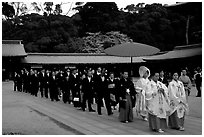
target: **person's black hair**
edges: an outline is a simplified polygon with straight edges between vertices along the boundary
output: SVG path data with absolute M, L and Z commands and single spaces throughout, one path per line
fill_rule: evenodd
M 88 69 L 87 73 L 90 72 L 92 72 L 92 69 Z
M 155 71 L 151 72 L 150 78 L 151 77 L 153 77 L 157 72 L 159 74 L 161 72 L 156 71 Z M 148 71 L 148 73 L 149 73 L 149 72 Z
M 110 72 L 109 75 L 113 74 L 114 76 L 114 72 Z
M 124 74 L 124 72 L 128 72 L 128 73 L 130 72 L 126 69 L 124 69 L 123 71 L 122 69 L 122 74 Z

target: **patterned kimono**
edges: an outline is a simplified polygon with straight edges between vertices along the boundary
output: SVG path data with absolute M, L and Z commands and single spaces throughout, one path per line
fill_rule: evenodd
M 137 81 L 136 86 L 136 90 L 137 94 L 136 99 L 136 110 L 137 114 L 141 115 L 143 117 L 147 117 L 146 102 L 145 95 L 147 94 L 145 94 L 148 89 L 148 85 L 150 81 L 147 79 L 141 78 Z
M 148 85 L 149 87 L 146 93 L 146 98 L 147 110 L 149 114 L 148 113 L 149 119 L 149 125 L 150 129 L 155 130 L 157 130 L 161 128 L 162 127 L 166 127 L 166 118 L 168 113 L 170 113 L 170 108 L 169 104 L 168 91 L 167 87 L 162 83 L 159 81 L 155 82 L 152 80 L 151 80 L 149 85 Z M 164 89 L 164 93 L 161 93 L 161 92 L 157 90 L 161 88 Z
M 186 99 L 188 100 L 188 96 L 190 95 L 191 81 L 189 77 L 187 75 L 183 76 L 185 75 L 181 75 L 179 78 L 179 80 L 183 83 L 186 95 Z
M 185 91 L 183 83 L 181 81 L 177 81 L 173 80 L 169 83 L 168 89 L 170 102 L 171 112 L 169 118 L 169 126 L 172 128 L 176 128 L 183 127 L 184 125 L 184 117 L 186 112 L 188 112 L 188 104 L 187 104 Z

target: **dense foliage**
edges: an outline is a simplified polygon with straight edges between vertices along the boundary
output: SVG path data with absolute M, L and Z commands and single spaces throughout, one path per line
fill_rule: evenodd
M 113 2 L 100 2 L 76 3 L 77 7 L 73 9 L 79 11 L 71 17 L 61 15 L 62 11 L 60 3 L 54 6 L 52 2 L 46 2 L 40 6 L 35 3 L 31 4 L 36 12 L 34 13 L 28 14 L 28 9 L 24 3 L 14 3 L 2 2 L 2 9 L 3 18 L 2 23 L 2 39 L 14 39 L 23 40 L 27 52 L 99 52 L 103 52 L 103 49 L 113 45 L 131 41 L 148 44 L 159 48 L 162 50 L 171 50 L 174 46 L 186 44 L 186 22 L 189 17 L 185 14 L 168 9 L 160 4 L 145 5 L 143 2 L 136 5 L 132 4 L 123 9 L 118 9 L 117 5 Z M 201 43 L 202 39 L 201 32 L 202 34 L 202 23 L 201 18 L 203 17 L 196 14 L 190 16 L 188 36 L 189 34 L 189 44 L 196 43 Z M 39 11 L 43 11 L 43 15 L 38 14 Z M 14 8 L 18 5 L 17 9 Z M 44 9 L 41 9 L 43 5 Z

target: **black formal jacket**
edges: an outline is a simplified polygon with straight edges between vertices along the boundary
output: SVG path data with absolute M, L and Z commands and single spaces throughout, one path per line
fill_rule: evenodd
M 94 80 L 92 77 L 89 83 L 88 77 L 87 77 L 83 79 L 82 84 L 82 92 L 88 97 L 93 97 L 94 93 Z
M 202 78 L 200 74 L 198 74 L 200 73 L 196 74 L 195 79 L 196 77 L 195 82 L 197 85 L 201 85 L 202 81 Z
M 30 74 L 29 73 L 25 73 L 24 78 L 24 84 L 27 86 L 30 82 L 29 78 Z
M 40 72 L 38 76 L 39 76 L 40 87 L 44 87 L 46 83 L 46 73 L 44 73 L 44 77 L 42 72 Z
M 39 88 L 39 79 L 37 74 L 33 74 L 32 76 L 31 74 L 31 80 L 33 88 Z
M 64 77 L 65 77 L 64 73 L 61 74 L 60 72 L 57 76 L 57 86 L 62 89 L 63 87 Z
M 119 95 L 118 93 L 119 97 L 123 98 L 121 99 L 126 99 L 126 89 L 129 89 L 130 91 L 130 93 L 129 93 L 131 97 L 132 105 L 132 107 L 135 107 L 136 95 L 136 93 L 133 82 L 129 79 L 125 80 L 123 77 L 120 81 L 120 89 L 119 87 L 120 91 L 119 89 Z
M 71 89 L 74 90 L 79 86 L 80 82 L 80 79 L 77 75 L 75 78 L 73 74 L 70 74 L 69 80 L 70 82 Z
M 62 88 L 63 92 L 69 92 L 70 90 L 70 75 L 64 75 L 63 80 L 64 78 L 63 83 L 63 87 Z
M 95 91 L 98 97 L 105 97 L 109 96 L 110 98 L 110 92 L 108 90 L 108 82 L 106 76 L 104 76 L 104 81 L 102 81 L 102 77 L 100 76 L 98 76 L 95 80 L 94 82 L 95 84 L 94 83 L 95 87 L 94 85 Z
M 15 78 L 16 81 L 18 85 L 22 84 L 22 79 L 20 74 L 17 74 Z
M 51 90 L 56 92 L 57 90 L 57 77 L 55 75 L 55 78 L 51 75 L 49 79 L 49 83 L 50 87 Z
M 48 76 L 48 73 L 46 73 L 45 76 L 45 84 L 47 88 L 50 86 L 50 82 L 52 77 L 50 76 L 52 76 L 50 72 Z

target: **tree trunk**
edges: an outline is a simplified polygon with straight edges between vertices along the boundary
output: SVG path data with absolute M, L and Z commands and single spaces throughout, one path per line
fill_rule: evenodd
M 190 16 L 189 14 L 187 18 L 186 29 L 186 43 L 188 46 L 189 42 L 188 36 L 189 26 Z

